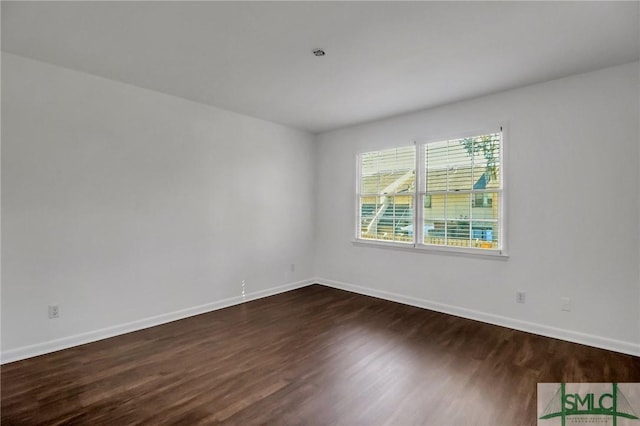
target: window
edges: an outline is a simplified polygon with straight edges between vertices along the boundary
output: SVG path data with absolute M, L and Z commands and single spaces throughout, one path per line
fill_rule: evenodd
M 405 147 L 360 154 L 359 193 L 359 238 L 373 240 L 408 242 L 413 242 L 413 236 L 412 227 L 415 220 L 414 215 L 415 177 L 416 154 L 414 146 Z
M 492 207 L 492 201 L 491 194 L 487 193 L 476 193 L 472 201 L 472 207 Z
M 363 241 L 378 241 L 398 243 L 419 248 L 442 247 L 452 250 L 501 253 L 503 248 L 503 214 L 502 131 L 469 137 L 420 144 L 379 151 L 363 153 L 358 156 L 358 224 L 357 239 Z

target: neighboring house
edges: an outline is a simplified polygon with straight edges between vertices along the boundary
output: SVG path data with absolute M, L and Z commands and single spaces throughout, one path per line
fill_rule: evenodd
M 446 228 L 447 235 L 451 238 L 456 238 L 487 241 L 494 241 L 497 237 L 497 223 L 499 204 L 498 193 L 489 191 L 497 188 L 498 184 L 496 180 L 491 178 L 491 174 L 483 169 L 479 170 L 468 167 L 461 168 L 451 167 L 447 169 L 430 170 L 427 174 L 427 191 L 431 193 L 425 201 L 424 221 L 426 226 L 433 226 L 426 236 L 437 238 L 444 237 Z M 448 177 L 450 191 L 467 191 L 472 192 L 437 192 L 446 190 L 446 177 Z

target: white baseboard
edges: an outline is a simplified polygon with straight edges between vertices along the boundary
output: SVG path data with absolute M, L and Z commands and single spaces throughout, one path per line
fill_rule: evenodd
M 245 297 L 240 296 L 225 299 L 168 313 L 133 321 L 126 323 L 40 343 L 4 351 L 0 354 L 1 364 L 12 362 L 65 349 L 76 346 L 159 325 L 197 315 L 277 294 L 314 284 L 315 279 L 307 279 L 246 294 Z
M 313 278 L 283 285 L 247 294 L 244 298 L 240 296 L 217 301 L 97 330 L 4 351 L 0 354 L 1 364 L 12 362 L 80 345 L 155 326 L 212 311 L 304 287 L 315 283 L 339 289 L 409 305 L 527 332 L 632 355 L 640 356 L 640 344 L 611 339 L 604 337 L 567 330 L 482 312 L 385 291 L 373 289 L 343 282 L 320 278 Z
M 600 336 L 573 331 L 515 319 L 440 303 L 390 292 L 368 288 L 352 284 L 318 277 L 315 282 L 319 284 L 360 294 L 444 313 L 513 329 L 553 338 L 637 356 L 640 356 L 640 344 L 612 339 Z

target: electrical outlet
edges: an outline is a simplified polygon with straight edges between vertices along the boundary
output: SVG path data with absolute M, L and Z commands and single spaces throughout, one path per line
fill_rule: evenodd
M 59 310 L 59 306 L 57 305 L 49 305 L 48 308 L 48 315 L 49 319 L 59 318 L 60 311 Z
M 570 312 L 571 310 L 571 299 L 567 297 L 563 297 L 559 300 L 561 300 L 561 310 L 564 311 Z
M 519 292 L 516 292 L 516 302 L 524 304 L 526 300 L 526 293 L 521 291 L 517 291 Z
M 293 272 L 291 273 L 295 272 L 295 269 L 296 265 L 292 263 L 291 265 L 290 263 L 290 272 Z
M 241 283 L 241 294 L 243 298 L 246 296 L 246 280 L 242 280 Z

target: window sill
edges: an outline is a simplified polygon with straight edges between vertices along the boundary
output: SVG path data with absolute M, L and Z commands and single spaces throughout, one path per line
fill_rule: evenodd
M 383 248 L 406 251 L 438 254 L 457 255 L 475 257 L 480 257 L 506 259 L 509 257 L 505 250 L 494 250 L 470 248 L 465 248 L 438 246 L 425 245 L 410 243 L 394 242 L 360 239 L 351 240 L 353 245 L 366 247 Z

